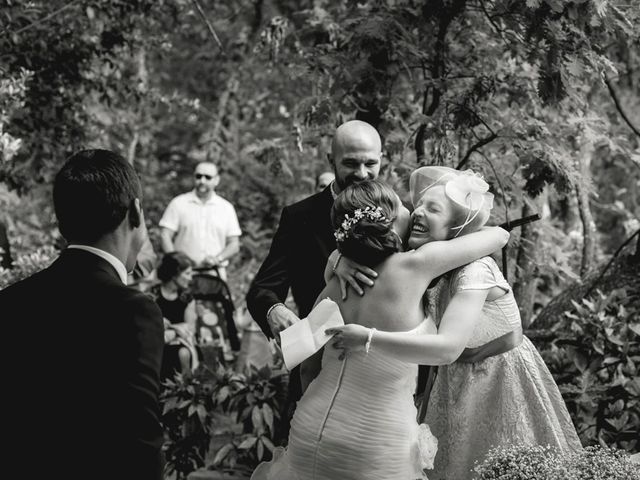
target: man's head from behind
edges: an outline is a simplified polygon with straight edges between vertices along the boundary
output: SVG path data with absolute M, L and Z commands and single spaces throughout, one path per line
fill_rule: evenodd
M 60 232 L 69 243 L 92 245 L 120 227 L 126 219 L 125 231 L 131 232 L 133 261 L 144 239 L 144 221 L 140 204 L 142 194 L 140 182 L 134 168 L 121 156 L 108 150 L 91 149 L 78 152 L 70 157 L 55 178 L 53 193 L 54 205 Z
M 376 179 L 379 173 L 381 158 L 381 139 L 376 129 L 366 122 L 355 120 L 344 123 L 338 127 L 334 136 L 329 157 L 329 162 L 333 167 L 336 178 L 337 191 L 341 191 L 348 186 L 359 181 Z

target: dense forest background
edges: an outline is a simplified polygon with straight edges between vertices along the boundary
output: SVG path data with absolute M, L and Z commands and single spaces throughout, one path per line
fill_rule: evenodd
M 282 207 L 313 192 L 315 175 L 329 168 L 326 158 L 333 129 L 343 121 L 357 117 L 378 127 L 384 141 L 383 177 L 406 196 L 408 173 L 417 166 L 436 164 L 482 171 L 497 198 L 492 221 L 497 224 L 539 212 L 542 220 L 514 230 L 507 252 L 507 270 L 526 324 L 552 331 L 571 305 L 599 289 L 617 296 L 602 308 L 622 305 L 632 313 L 640 301 L 637 263 L 640 258 L 640 29 L 640 6 L 636 0 L 222 0 L 0 0 L 0 216 L 8 225 L 14 256 L 50 255 L 57 233 L 50 199 L 52 178 L 70 153 L 82 147 L 108 147 L 122 152 L 135 166 L 144 181 L 146 217 L 152 240 L 157 243 L 159 218 L 172 196 L 191 188 L 193 166 L 205 158 L 218 163 L 223 178 L 217 192 L 235 204 L 243 230 L 242 249 L 229 270 L 233 295 L 241 304 L 251 278 L 265 256 Z M 640 382 L 633 383 L 635 417 L 618 426 L 638 421 Z M 638 357 L 620 374 L 627 379 L 637 378 Z M 593 367 L 576 356 L 577 372 L 583 374 Z M 640 332 L 636 313 L 627 320 Z

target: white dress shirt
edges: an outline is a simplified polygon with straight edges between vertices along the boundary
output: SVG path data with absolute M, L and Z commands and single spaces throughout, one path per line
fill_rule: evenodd
M 115 256 L 103 250 L 93 247 L 85 245 L 72 244 L 67 246 L 68 249 L 77 249 L 86 251 L 94 254 L 100 257 L 106 261 L 113 266 L 121 280 L 123 284 L 127 285 L 127 273 L 125 265 Z
M 236 213 L 232 204 L 215 193 L 204 202 L 192 191 L 176 197 L 170 202 L 161 219 L 159 225 L 175 232 L 174 246 L 176 251 L 181 251 L 186 254 L 197 264 L 201 263 L 206 256 L 216 256 L 226 247 L 228 237 L 240 236 L 241 232 Z

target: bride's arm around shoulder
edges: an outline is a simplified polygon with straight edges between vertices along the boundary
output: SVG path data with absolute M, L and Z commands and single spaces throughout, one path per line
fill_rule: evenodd
M 367 351 L 367 343 L 370 349 L 406 362 L 428 365 L 445 365 L 453 363 L 460 355 L 467 343 L 481 314 L 488 290 L 467 290 L 456 293 L 448 305 L 438 330 L 437 334 L 423 334 L 417 335 L 409 332 L 392 332 L 373 330 L 361 325 L 351 324 L 332 328 L 327 330 L 326 334 L 337 334 L 333 342 L 336 348 L 349 352 Z
M 456 268 L 460 267 L 484 256 L 489 255 L 505 246 L 509 239 L 509 232 L 499 227 L 485 227 L 476 232 L 464 235 L 450 240 L 429 242 L 421 246 L 412 253 L 409 260 L 421 271 L 428 272 L 430 276 L 434 278 Z

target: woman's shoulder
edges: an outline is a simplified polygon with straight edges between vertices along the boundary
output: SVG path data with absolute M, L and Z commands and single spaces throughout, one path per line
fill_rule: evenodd
M 489 256 L 485 256 L 473 261 L 466 265 L 458 269 L 458 273 L 466 273 L 478 271 L 479 272 L 493 272 L 500 269 L 499 268 L 496 262 L 493 258 Z
M 452 277 L 452 285 L 457 289 L 467 289 L 490 288 L 494 286 L 499 286 L 505 282 L 504 278 L 496 262 L 492 257 L 487 256 L 476 260 L 456 270 Z

